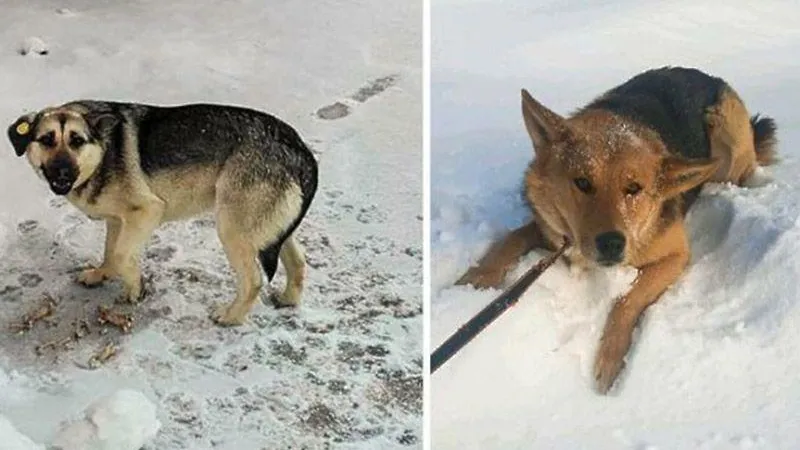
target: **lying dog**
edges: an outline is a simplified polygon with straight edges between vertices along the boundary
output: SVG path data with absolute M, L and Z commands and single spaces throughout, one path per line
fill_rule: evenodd
M 271 281 L 280 259 L 287 271 L 287 286 L 276 302 L 282 305 L 298 305 L 303 287 L 305 263 L 301 250 L 293 239 L 293 233 L 307 212 L 317 188 L 317 162 L 294 129 L 277 118 L 257 111 L 231 106 L 197 104 L 169 107 L 96 101 L 78 101 L 21 116 L 7 131 L 17 156 L 26 155 L 35 172 L 47 181 L 53 193 L 66 198 L 89 217 L 106 220 L 105 258 L 99 267 L 83 270 L 78 277 L 79 282 L 91 287 L 117 275 L 123 280 L 126 300 L 136 303 L 143 293 L 139 261 L 141 250 L 157 227 L 164 222 L 183 219 L 213 209 L 216 217 L 218 235 L 237 278 L 236 300 L 215 312 L 214 319 L 221 325 L 238 325 L 244 322 L 262 287 L 262 278 L 257 259 Z
M 533 221 L 513 231 L 491 247 L 487 254 L 456 283 L 496 288 L 519 258 L 536 247 L 555 249 L 566 236 L 573 244 L 567 256 L 571 264 L 582 266 L 627 264 L 640 270 L 629 292 L 617 300 L 609 313 L 593 370 L 599 392 L 606 393 L 623 367 L 637 321 L 647 307 L 657 301 L 663 292 L 678 279 L 689 261 L 690 250 L 683 218 L 705 181 L 730 182 L 741 185 L 751 179 L 759 164 L 767 165 L 774 161 L 776 124 L 770 118 L 751 117 L 737 93 L 722 80 L 694 69 L 664 68 L 647 71 L 610 90 L 568 118 L 562 118 L 522 91 L 522 114 L 535 151 L 535 158 L 525 174 L 525 194 L 534 213 Z

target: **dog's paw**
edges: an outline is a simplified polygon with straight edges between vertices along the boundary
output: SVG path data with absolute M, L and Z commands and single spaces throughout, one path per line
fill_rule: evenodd
M 77 276 L 76 282 L 86 287 L 96 287 L 103 283 L 107 279 L 109 278 L 107 272 L 101 268 L 97 268 L 92 267 L 85 269 L 81 270 Z
M 300 296 L 285 292 L 280 293 L 274 293 L 269 296 L 269 300 L 276 309 L 288 308 L 297 307 L 300 305 Z
M 130 304 L 135 305 L 141 302 L 141 301 L 144 296 L 143 292 L 140 288 L 137 292 L 137 290 L 128 290 L 126 289 L 124 293 L 117 299 L 116 303 L 123 304 L 127 303 Z
M 471 267 L 463 276 L 456 281 L 455 285 L 465 285 L 469 284 L 478 289 L 496 288 L 501 285 L 505 278 L 505 272 L 501 271 L 491 271 L 483 269 L 479 267 Z
M 138 304 L 148 295 L 152 293 L 152 280 L 141 277 L 138 285 L 126 286 L 123 294 L 118 303 L 123 303 Z
M 602 339 L 598 351 L 595 362 L 594 370 L 595 384 L 597 391 L 601 394 L 606 394 L 611 388 L 618 376 L 625 366 L 624 359 L 630 346 L 630 337 L 624 333 L 607 333 Z
M 246 320 L 246 314 L 242 314 L 234 304 L 226 304 L 218 307 L 211 315 L 211 320 L 214 321 L 217 325 L 224 326 L 239 326 L 244 324 Z

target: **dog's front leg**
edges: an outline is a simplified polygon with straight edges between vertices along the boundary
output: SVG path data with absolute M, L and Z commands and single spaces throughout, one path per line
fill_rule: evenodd
M 666 289 L 676 281 L 687 265 L 688 259 L 688 253 L 681 253 L 668 256 L 656 262 L 642 267 L 631 289 L 628 293 L 617 300 L 608 316 L 595 361 L 594 372 L 597 390 L 604 395 L 608 391 L 624 366 L 624 359 L 631 345 L 633 331 L 639 318 L 650 304 L 655 303 Z
M 120 230 L 111 254 L 111 270 L 121 277 L 125 290 L 124 299 L 132 303 L 138 302 L 142 298 L 143 291 L 139 257 L 142 249 L 156 228 L 160 225 L 164 210 L 164 202 L 157 198 L 148 199 L 139 203 L 120 218 Z
M 86 286 L 91 287 L 98 285 L 107 279 L 112 278 L 115 274 L 112 262 L 112 257 L 120 231 L 121 223 L 119 219 L 114 217 L 108 217 L 106 220 L 106 233 L 104 253 L 104 258 L 102 264 L 98 267 L 92 267 L 82 270 L 78 276 L 78 282 Z
M 481 258 L 477 265 L 470 268 L 456 283 L 457 285 L 470 284 L 478 288 L 496 287 L 501 284 L 510 268 L 523 256 L 535 248 L 544 246 L 545 242 L 539 227 L 534 221 L 512 231 L 501 240 L 493 244 L 485 256 Z

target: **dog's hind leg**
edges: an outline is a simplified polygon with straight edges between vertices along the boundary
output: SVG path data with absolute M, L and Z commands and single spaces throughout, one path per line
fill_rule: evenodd
M 299 304 L 301 298 L 305 276 L 305 259 L 302 250 L 292 235 L 284 241 L 280 251 L 280 260 L 286 271 L 286 285 L 283 293 L 278 296 L 278 303 L 282 306 L 295 306 Z
M 214 318 L 221 325 L 237 325 L 243 323 L 256 300 L 263 282 L 256 260 L 260 262 L 270 282 L 276 270 L 282 245 L 291 233 L 302 208 L 302 198 L 298 187 L 287 179 L 281 180 L 276 174 L 276 181 L 264 182 L 242 183 L 243 173 L 249 171 L 246 160 L 231 160 L 217 181 L 216 208 L 218 232 L 227 256 L 237 276 L 237 295 L 233 302 L 217 311 Z M 290 281 L 296 280 L 297 255 L 290 243 L 284 260 Z
M 227 257 L 236 276 L 237 284 L 237 291 L 235 299 L 229 304 L 223 305 L 213 314 L 214 321 L 221 325 L 242 325 L 258 296 L 262 283 L 261 273 L 256 260 L 257 251 L 249 232 L 241 228 L 235 215 L 223 207 L 217 214 L 217 228 L 219 237 Z
M 466 273 L 456 282 L 457 285 L 470 284 L 478 288 L 486 288 L 499 286 L 512 266 L 523 256 L 535 248 L 545 245 L 545 240 L 538 225 L 533 221 L 512 231 L 501 240 L 493 244 L 489 250 L 480 260 L 476 266 L 470 267 Z
M 730 182 L 741 185 L 749 180 L 758 166 L 753 130 L 748 112 L 743 102 L 732 88 L 726 87 L 722 92 L 717 103 L 706 110 L 705 118 L 711 153 L 711 157 L 720 160 L 721 164 L 711 180 L 717 182 Z

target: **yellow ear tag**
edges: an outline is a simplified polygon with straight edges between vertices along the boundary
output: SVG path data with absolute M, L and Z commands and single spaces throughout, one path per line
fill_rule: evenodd
M 25 135 L 29 133 L 30 129 L 30 125 L 26 122 L 21 122 L 16 128 L 16 132 L 20 135 Z

